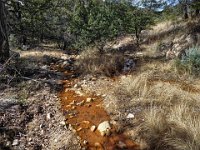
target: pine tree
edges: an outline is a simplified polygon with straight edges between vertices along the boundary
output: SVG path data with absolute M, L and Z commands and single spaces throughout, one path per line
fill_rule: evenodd
M 5 5 L 3 1 L 0 1 L 0 61 L 1 63 L 6 61 L 5 60 L 9 58 L 9 48 L 8 35 L 7 24 L 6 20 Z

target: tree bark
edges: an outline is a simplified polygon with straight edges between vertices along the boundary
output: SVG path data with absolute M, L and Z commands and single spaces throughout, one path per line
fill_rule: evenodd
M 6 61 L 9 57 L 9 49 L 8 34 L 6 19 L 5 9 L 5 5 L 3 1 L 1 0 L 0 1 L 0 63 L 2 63 Z
M 188 4 L 186 2 L 183 7 L 184 17 L 184 19 L 188 19 L 189 18 L 188 9 Z

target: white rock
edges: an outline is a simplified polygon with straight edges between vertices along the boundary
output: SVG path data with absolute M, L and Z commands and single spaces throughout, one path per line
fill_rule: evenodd
M 12 144 L 12 146 L 16 146 L 19 145 L 19 140 L 17 139 L 15 139 Z
M 94 125 L 93 126 L 92 125 L 90 129 L 93 133 L 96 129 L 96 126 Z
M 128 119 L 132 119 L 136 116 L 133 115 L 135 114 L 129 113 L 126 118 Z
M 105 97 L 108 95 L 104 94 L 101 96 L 105 98 Z
M 91 98 L 87 98 L 86 101 L 88 103 L 92 102 L 94 100 Z
M 83 143 L 85 145 L 89 144 L 88 143 L 88 141 L 84 140 Z
M 66 125 L 65 121 L 61 121 L 60 124 L 61 125 L 65 126 Z
M 101 136 L 105 136 L 105 135 L 109 136 L 110 134 L 111 127 L 109 123 L 109 121 L 105 121 L 103 122 L 100 124 L 99 124 L 98 128 L 97 128 L 101 135 Z
M 46 117 L 48 121 L 49 120 L 50 120 L 52 116 L 51 113 L 48 113 Z

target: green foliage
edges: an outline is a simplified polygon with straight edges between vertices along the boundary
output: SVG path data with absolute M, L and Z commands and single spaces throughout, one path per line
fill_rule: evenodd
M 197 75 L 200 73 L 200 47 L 194 47 L 192 48 L 191 48 L 186 51 L 186 55 L 181 58 L 183 59 L 179 60 L 176 60 L 175 62 L 175 66 L 177 70 L 178 71 L 183 73 L 187 73 Z
M 33 41 L 42 42 L 43 39 L 49 39 L 58 41 L 62 41 L 67 42 L 68 46 L 72 47 L 76 49 L 82 49 L 88 46 L 98 43 L 101 45 L 107 41 L 112 39 L 120 35 L 129 34 L 135 34 L 138 40 L 141 30 L 145 29 L 153 22 L 152 13 L 145 9 L 137 6 L 132 5 L 132 1 L 128 0 L 122 0 L 118 1 L 114 0 L 107 0 L 103 1 L 97 0 L 74 0 L 76 1 L 68 0 L 32 0 L 26 1 L 22 0 L 23 4 L 24 5 L 20 5 L 17 1 L 10 0 L 12 5 L 8 5 L 10 12 L 10 23 L 12 27 L 11 33 L 15 35 L 18 39 L 18 42 L 24 44 L 28 41 Z
M 82 48 L 88 45 L 93 44 L 97 42 L 99 43 L 104 42 L 113 38 L 119 35 L 126 34 L 134 34 L 138 37 L 141 30 L 146 28 L 151 22 L 152 24 L 152 19 L 150 15 L 142 9 L 132 6 L 129 2 L 125 1 L 121 2 L 109 1 L 104 1 L 106 2 L 96 0 L 84 1 L 78 0 L 74 12 L 72 13 L 70 25 L 70 32 L 74 34 L 76 38 L 75 39 L 74 46 L 77 48 Z

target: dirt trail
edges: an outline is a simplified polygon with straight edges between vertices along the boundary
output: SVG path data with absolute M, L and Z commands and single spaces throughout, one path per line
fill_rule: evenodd
M 68 124 L 70 124 L 75 131 L 76 129 L 76 132 L 81 139 L 81 145 L 87 149 L 92 150 L 112 150 L 123 149 L 134 150 L 139 149 L 139 146 L 122 133 L 118 133 L 114 125 L 111 125 L 112 129 L 111 130 L 111 135 L 109 136 L 101 136 L 99 131 L 97 130 L 96 129 L 93 133 L 91 130 L 91 126 L 95 126 L 98 127 L 98 125 L 104 121 L 110 121 L 110 118 L 106 111 L 104 110 L 102 97 L 95 95 L 96 94 L 78 93 L 70 88 L 74 86 L 74 81 L 72 80 L 67 80 L 62 82 L 64 82 L 64 88 L 60 95 L 62 107 L 64 113 Z M 93 99 L 92 100 L 91 102 L 87 102 L 88 97 L 89 98 Z

